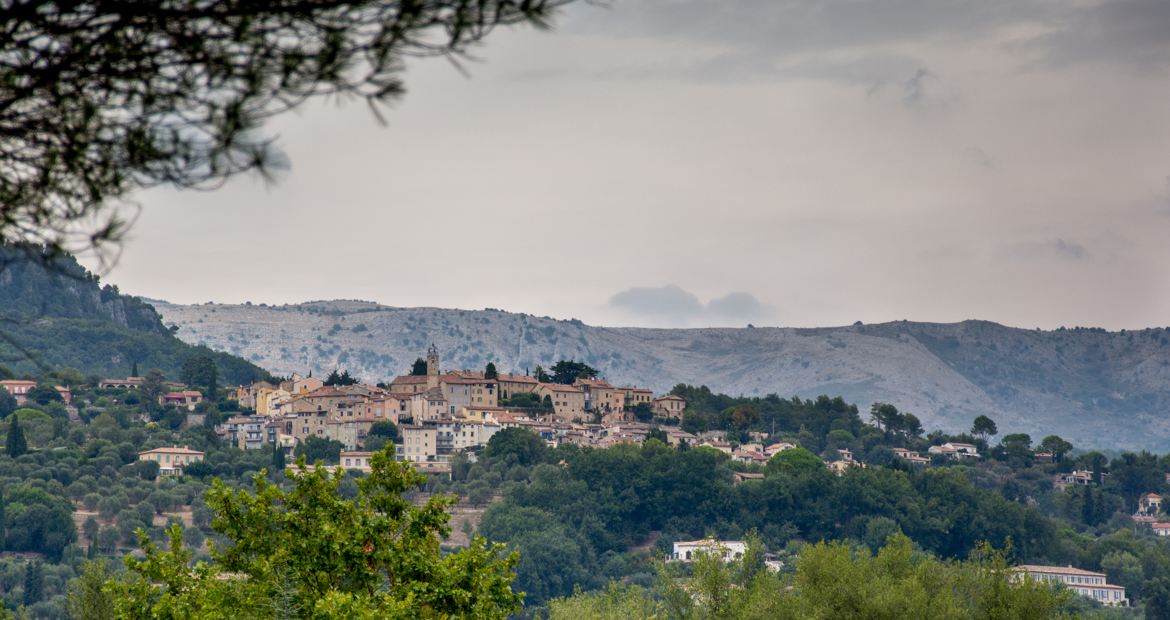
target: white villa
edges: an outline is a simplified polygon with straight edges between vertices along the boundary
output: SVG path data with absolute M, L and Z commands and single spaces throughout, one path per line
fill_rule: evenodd
M 747 549 L 746 543 L 742 541 L 723 541 L 712 539 L 674 542 L 672 553 L 668 555 L 667 561 L 691 562 L 699 552 L 719 556 L 725 561 L 737 560 L 743 557 Z
M 1018 574 L 1033 579 L 1060 583 L 1078 594 L 1090 598 L 1107 606 L 1128 606 L 1128 601 L 1124 587 L 1107 583 L 1105 574 L 1069 567 L 1035 565 L 1022 565 L 1015 568 Z

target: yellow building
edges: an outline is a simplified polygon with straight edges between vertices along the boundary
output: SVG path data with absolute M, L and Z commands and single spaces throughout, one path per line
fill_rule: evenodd
M 433 461 L 437 455 L 437 429 L 415 424 L 413 425 L 403 425 L 400 429 L 402 437 L 402 450 L 399 456 L 401 460 L 420 462 Z
M 163 476 L 182 475 L 184 467 L 192 463 L 202 461 L 204 457 L 204 452 L 192 450 L 185 446 L 183 447 L 162 447 L 137 453 L 140 461 L 153 461 L 159 463 L 159 475 Z
M 570 421 L 584 419 L 586 415 L 585 406 L 585 395 L 583 390 L 575 386 L 558 384 L 540 383 L 535 393 L 543 400 L 546 396 L 550 398 L 553 404 L 554 414 L 559 420 Z
M 680 397 L 673 395 L 668 395 L 653 400 L 653 409 L 655 417 L 681 419 L 686 405 L 686 401 Z

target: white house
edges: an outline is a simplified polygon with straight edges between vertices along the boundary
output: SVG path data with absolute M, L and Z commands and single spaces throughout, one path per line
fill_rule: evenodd
M 1124 587 L 1107 583 L 1105 574 L 1069 567 L 1035 565 L 1021 565 L 1014 569 L 1020 577 L 1059 583 L 1080 595 L 1085 596 L 1108 606 L 1129 606 Z
M 703 553 L 720 557 L 725 561 L 741 559 L 748 549 L 744 541 L 723 541 L 712 539 L 704 539 L 693 541 L 679 541 L 674 543 L 672 553 L 667 557 L 667 561 L 691 562 L 696 558 L 698 553 Z

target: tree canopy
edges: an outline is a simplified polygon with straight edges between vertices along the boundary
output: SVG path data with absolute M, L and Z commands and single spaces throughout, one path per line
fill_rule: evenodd
M 109 582 L 116 615 L 128 618 L 386 618 L 502 618 L 519 610 L 521 596 L 510 589 L 516 556 L 503 556 L 503 547 L 475 539 L 464 550 L 444 555 L 440 553 L 440 539 L 449 533 L 447 508 L 455 501 L 448 496 L 434 496 L 418 507 L 402 495 L 426 480 L 407 463 L 394 462 L 392 447 L 373 455 L 370 474 L 357 480 L 357 497 L 346 500 L 340 489 L 346 473 L 307 469 L 302 460 L 293 474 L 293 488 L 287 491 L 269 482 L 263 472 L 255 476 L 253 491 L 236 490 L 216 479 L 205 500 L 216 515 L 211 525 L 231 543 L 212 550 L 211 561 L 191 564 L 192 553 L 183 546 L 180 526 L 169 529 L 169 547 L 161 548 L 142 535 L 143 559 L 127 556 L 128 575 Z
M 0 242 L 26 240 L 60 251 L 96 248 L 121 239 L 131 217 L 119 202 L 138 189 L 166 185 L 188 188 L 214 188 L 240 172 L 256 171 L 267 176 L 282 160 L 261 130 L 266 120 L 319 97 L 364 100 L 375 112 L 404 92 L 402 75 L 407 57 L 460 57 L 499 25 L 522 24 L 545 26 L 554 9 L 569 0 L 439 0 L 424 2 L 393 0 L 284 1 L 228 0 L 151 3 L 122 1 L 62 4 L 11 0 L 0 15 L 0 136 Z
M 358 384 L 358 379 L 351 376 L 347 369 L 340 372 L 335 368 L 326 378 L 322 383 L 326 386 L 346 386 Z
M 589 379 L 596 378 L 599 373 L 596 369 L 582 362 L 562 360 L 553 365 L 551 379 L 555 383 L 572 385 L 578 379 Z

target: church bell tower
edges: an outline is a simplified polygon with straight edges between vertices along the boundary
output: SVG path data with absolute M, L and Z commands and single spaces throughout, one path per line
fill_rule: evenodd
M 439 353 L 437 347 L 432 343 L 428 349 L 427 358 L 427 385 L 428 389 L 439 387 L 440 361 Z

